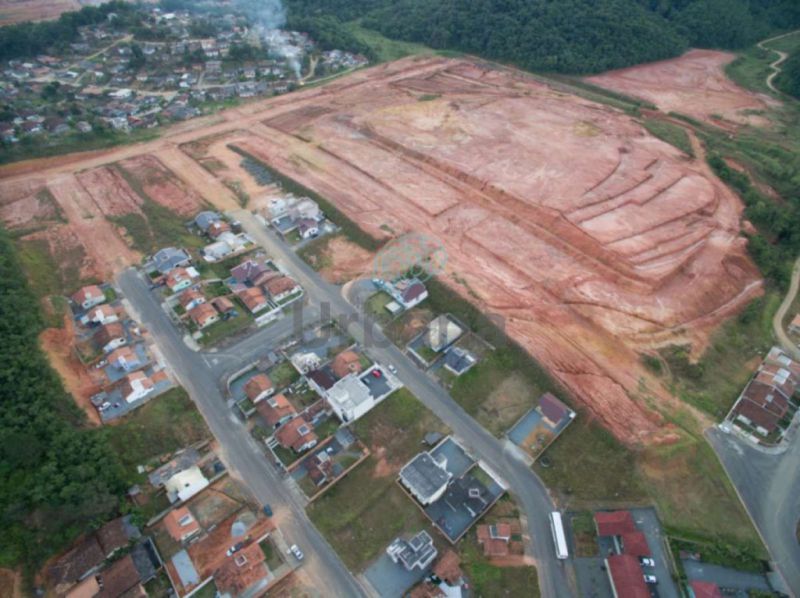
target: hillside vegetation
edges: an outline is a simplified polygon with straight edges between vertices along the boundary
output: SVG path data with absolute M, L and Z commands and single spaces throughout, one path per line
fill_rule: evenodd
M 689 47 L 743 48 L 774 31 L 800 26 L 800 5 L 792 0 L 558 0 L 442 0 L 436 3 L 425 0 L 287 0 L 290 27 L 301 26 L 317 37 L 369 54 L 363 39 L 353 35 L 344 24 L 353 20 L 390 38 L 421 43 L 436 49 L 462 51 L 514 64 L 526 69 L 567 73 L 591 73 L 676 56 Z

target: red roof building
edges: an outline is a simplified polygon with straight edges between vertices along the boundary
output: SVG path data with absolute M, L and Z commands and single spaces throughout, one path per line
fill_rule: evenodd
M 244 289 L 238 292 L 238 296 L 252 314 L 264 310 L 268 305 L 266 297 L 260 288 L 255 287 Z
M 622 550 L 624 554 L 628 554 L 637 557 L 650 557 L 651 553 L 645 534 L 640 531 L 635 531 L 633 532 L 626 532 L 621 535 Z
M 300 417 L 296 417 L 280 426 L 275 434 L 275 438 L 283 448 L 290 448 L 298 453 L 313 447 L 317 444 L 318 439 L 313 430 L 312 426 Z
M 269 377 L 265 374 L 257 374 L 248 380 L 244 387 L 244 391 L 248 399 L 250 399 L 254 404 L 273 394 L 274 390 L 274 386 Z
M 278 300 L 298 289 L 299 285 L 296 281 L 286 276 L 279 276 L 267 281 L 263 286 L 263 287 L 274 300 Z
M 556 426 L 562 422 L 565 418 L 568 418 L 571 412 L 568 407 L 553 395 L 548 392 L 541 396 L 539 403 L 539 410 L 543 416 L 551 426 Z
M 182 542 L 197 534 L 200 530 L 200 526 L 187 507 L 184 506 L 170 511 L 164 518 L 164 526 L 172 538 L 178 542 Z
M 274 428 L 291 419 L 296 415 L 296 411 L 283 394 L 278 394 L 257 403 L 256 408 L 263 418 L 269 427 Z
M 711 582 L 697 581 L 691 581 L 689 585 L 694 598 L 723 598 L 723 595 L 719 587 L 715 584 Z
M 645 583 L 641 566 L 637 558 L 630 555 L 624 554 L 610 556 L 605 561 L 607 572 L 614 594 L 618 598 L 650 598 L 650 594 Z
M 362 370 L 359 356 L 353 351 L 349 350 L 345 350 L 334 357 L 331 366 L 332 371 L 337 378 L 342 378 L 351 373 L 358 373 Z
M 477 526 L 476 531 L 478 543 L 482 545 L 485 556 L 506 556 L 510 553 L 509 544 L 511 533 L 511 526 L 506 523 L 499 523 L 495 525 L 484 524 Z
M 219 317 L 216 310 L 209 304 L 205 303 L 198 304 L 188 312 L 189 317 L 194 321 L 198 328 L 204 328 L 218 321 Z
M 617 511 L 605 512 L 601 511 L 595 513 L 594 517 L 598 535 L 601 536 L 620 536 L 626 533 L 636 531 L 635 525 L 630 511 Z
M 84 309 L 87 309 L 95 305 L 105 302 L 105 296 L 101 288 L 96 285 L 89 285 L 78 290 L 72 297 L 73 301 L 79 305 Z

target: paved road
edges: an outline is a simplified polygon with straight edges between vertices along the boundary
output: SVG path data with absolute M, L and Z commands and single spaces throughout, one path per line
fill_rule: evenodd
M 791 340 L 788 336 L 784 328 L 783 323 L 786 313 L 797 295 L 798 289 L 800 285 L 800 257 L 795 262 L 793 269 L 790 282 L 790 287 L 782 303 L 773 318 L 773 328 L 776 336 L 785 350 L 795 359 L 800 360 L 800 350 Z
M 690 560 L 683 560 L 682 564 L 687 577 L 691 581 L 697 580 L 711 582 L 725 588 L 734 588 L 744 590 L 756 590 L 767 591 L 771 590 L 764 575 L 737 570 L 726 567 Z
M 800 595 L 800 546 L 796 537 L 796 526 L 800 517 L 800 442 L 796 436 L 783 454 L 771 454 L 758 450 L 737 437 L 715 428 L 708 431 L 707 435 L 723 464 L 764 541 L 787 586 L 795 596 Z
M 326 595 L 337 596 L 361 596 L 365 594 L 331 547 L 306 517 L 303 500 L 288 489 L 274 467 L 267 462 L 260 448 L 228 406 L 220 390 L 219 379 L 205 361 L 208 356 L 190 350 L 186 345 L 148 286 L 135 270 L 131 269 L 121 274 L 117 281 L 121 290 L 133 307 L 134 316 L 147 327 L 180 382 L 187 390 L 196 403 L 221 447 L 220 456 L 230 469 L 245 482 L 259 502 L 274 505 L 275 518 L 288 542 L 300 544 L 307 556 L 303 569 L 313 586 Z M 261 347 L 262 352 L 272 347 Z
M 398 377 L 415 396 L 441 419 L 481 460 L 506 481 L 527 519 L 530 536 L 529 550 L 537 562 L 540 586 L 544 596 L 561 598 L 575 593 L 569 582 L 568 565 L 556 558 L 550 532 L 548 515 L 554 506 L 543 483 L 526 464 L 515 457 L 513 452 L 506 450 L 504 443 L 491 435 L 470 416 L 437 384 L 422 372 L 396 347 L 383 335 L 378 326 L 364 319 L 355 308 L 342 297 L 340 288 L 325 282 L 304 262 L 271 232 L 266 230 L 248 211 L 240 210 L 229 214 L 242 223 L 244 230 L 272 256 L 278 264 L 289 270 L 305 289 L 311 303 L 340 318 L 345 328 L 365 349 L 373 360 L 396 365 Z

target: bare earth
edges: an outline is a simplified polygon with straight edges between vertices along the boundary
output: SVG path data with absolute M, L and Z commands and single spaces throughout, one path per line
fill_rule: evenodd
M 26 21 L 40 21 L 58 18 L 63 12 L 80 10 L 82 3 L 77 0 L 1 0 L 0 5 L 0 26 Z
M 73 173 L 153 154 L 194 193 L 223 210 L 236 205 L 232 193 L 220 182 L 238 165 L 222 148 L 232 143 L 332 201 L 359 225 L 379 239 L 414 231 L 438 238 L 449 254 L 445 283 L 487 312 L 501 316 L 508 331 L 622 441 L 663 443 L 675 437 L 660 414 L 681 405 L 641 366 L 638 351 L 672 342 L 703 344 L 714 327 L 762 291 L 759 273 L 748 257 L 740 230 L 741 203 L 708 169 L 703 160 L 689 161 L 675 148 L 649 135 L 636 121 L 614 109 L 554 90 L 516 71 L 452 58 L 410 58 L 358 72 L 325 85 L 223 112 L 204 127 L 173 129 L 157 141 L 84 155 L 17 164 L 0 169 L 0 197 L 35 174 L 45 181 L 70 222 L 85 223 L 89 209 L 97 231 L 117 237 L 104 240 L 102 252 L 86 250 L 111 271 L 137 259 L 102 215 L 107 209 L 90 200 Z M 196 162 L 209 154 L 225 165 L 216 175 Z
M 681 113 L 703 121 L 722 124 L 715 114 L 734 124 L 766 125 L 768 121 L 764 117 L 748 111 L 762 111 L 777 105 L 777 101 L 764 94 L 758 94 L 740 87 L 725 76 L 724 67 L 735 58 L 734 54 L 719 51 L 694 49 L 677 58 L 607 72 L 587 79 L 591 83 L 628 95 L 650 101 L 663 111 Z

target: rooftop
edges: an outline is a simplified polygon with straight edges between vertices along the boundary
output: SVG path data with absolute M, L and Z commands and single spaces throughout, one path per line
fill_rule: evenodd
M 595 523 L 597 528 L 597 532 L 599 536 L 617 536 L 629 532 L 637 531 L 630 511 L 599 511 L 594 514 Z
M 606 559 L 607 571 L 616 596 L 628 598 L 650 598 L 650 594 L 644 581 L 642 569 L 637 558 L 630 555 L 624 554 L 611 556 Z
M 423 504 L 428 504 L 437 498 L 444 490 L 452 477 L 451 473 L 447 471 L 444 458 L 441 462 L 436 461 L 429 453 L 425 452 L 419 454 L 403 467 L 400 472 L 400 482 Z

